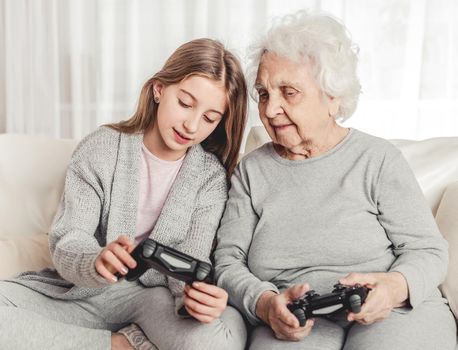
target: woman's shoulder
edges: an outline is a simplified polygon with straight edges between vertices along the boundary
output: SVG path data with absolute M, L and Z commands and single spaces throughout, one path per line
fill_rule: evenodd
M 272 142 L 268 142 L 264 144 L 244 155 L 240 162 L 241 163 L 246 164 L 255 163 L 263 159 L 269 158 L 271 153 L 273 149 L 272 146 Z
M 273 159 L 272 156 L 272 152 L 274 152 L 272 145 L 272 142 L 267 142 L 243 156 L 240 160 L 237 167 L 241 172 L 245 172 L 249 173 L 251 168 L 251 172 L 252 171 L 261 167 L 267 166 L 268 163 L 269 166 L 277 164 L 269 161 Z
M 363 150 L 375 156 L 379 156 L 383 158 L 388 157 L 395 157 L 401 154 L 400 150 L 388 140 L 383 138 L 360 131 L 356 129 L 353 129 L 354 140 L 353 144 L 357 147 L 359 147 Z

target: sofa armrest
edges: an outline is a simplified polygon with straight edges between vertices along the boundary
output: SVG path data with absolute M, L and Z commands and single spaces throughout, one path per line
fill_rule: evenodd
M 458 320 L 458 214 L 458 181 L 447 186 L 437 211 L 436 217 L 436 221 L 441 232 L 449 244 L 449 265 L 446 279 L 441 286 L 442 292 L 449 302 L 452 311 Z

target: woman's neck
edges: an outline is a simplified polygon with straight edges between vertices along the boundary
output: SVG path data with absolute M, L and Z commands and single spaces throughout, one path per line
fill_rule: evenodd
M 287 148 L 277 144 L 273 145 L 279 155 L 284 158 L 291 160 L 302 160 L 318 156 L 327 152 L 333 148 L 345 138 L 350 129 L 339 126 L 336 122 L 328 127 L 319 135 L 313 136 L 304 140 L 301 144 L 290 148 Z

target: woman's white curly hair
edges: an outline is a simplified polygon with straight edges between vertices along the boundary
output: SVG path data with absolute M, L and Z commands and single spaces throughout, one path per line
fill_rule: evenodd
M 361 90 L 361 86 L 356 72 L 358 48 L 352 41 L 346 27 L 332 16 L 325 14 L 310 14 L 304 10 L 291 15 L 287 15 L 276 20 L 267 34 L 250 47 L 248 54 L 247 77 L 251 87 L 253 87 L 262 55 L 267 51 L 284 57 L 298 63 L 311 62 L 313 69 L 313 74 L 320 87 L 321 91 L 332 97 L 340 98 L 341 102 L 336 118 L 341 121 L 348 119 L 355 111 Z M 251 95 L 256 100 L 257 93 L 252 88 Z

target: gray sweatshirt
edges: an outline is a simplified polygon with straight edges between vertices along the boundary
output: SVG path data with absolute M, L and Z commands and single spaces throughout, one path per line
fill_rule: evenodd
M 262 293 L 269 290 L 281 291 L 293 284 L 306 282 L 320 294 L 330 292 L 339 279 L 352 272 L 375 272 L 398 271 L 404 275 L 408 283 L 410 304 L 414 307 L 433 294 L 438 295 L 437 287 L 445 277 L 448 262 L 447 243 L 442 237 L 412 171 L 399 150 L 385 140 L 351 129 L 344 140 L 325 154 L 304 160 L 287 160 L 277 154 L 271 143 L 265 144 L 242 159 L 234 173 L 225 212 L 217 235 L 218 241 L 215 255 L 217 284 L 228 291 L 231 303 L 244 313 L 250 323 L 257 324 L 259 320 L 255 313 L 256 302 Z
M 50 250 L 56 270 L 50 269 L 39 272 L 28 272 L 21 275 L 13 281 L 27 286 L 53 298 L 64 299 L 78 299 L 98 294 L 104 291 L 110 284 L 95 271 L 95 260 L 104 246 L 121 235 L 126 235 L 133 241 L 135 236 L 139 191 L 139 171 L 143 134 L 130 135 L 118 132 L 106 127 L 101 127 L 81 141 L 73 154 L 67 171 L 63 196 L 49 235 Z M 222 215 L 227 197 L 226 171 L 214 154 L 205 152 L 199 144 L 189 149 L 150 237 L 158 241 L 204 261 L 208 261 L 214 237 Z M 139 279 L 144 286 L 168 286 L 175 296 L 181 296 L 184 284 L 174 278 L 169 278 L 151 268 Z

